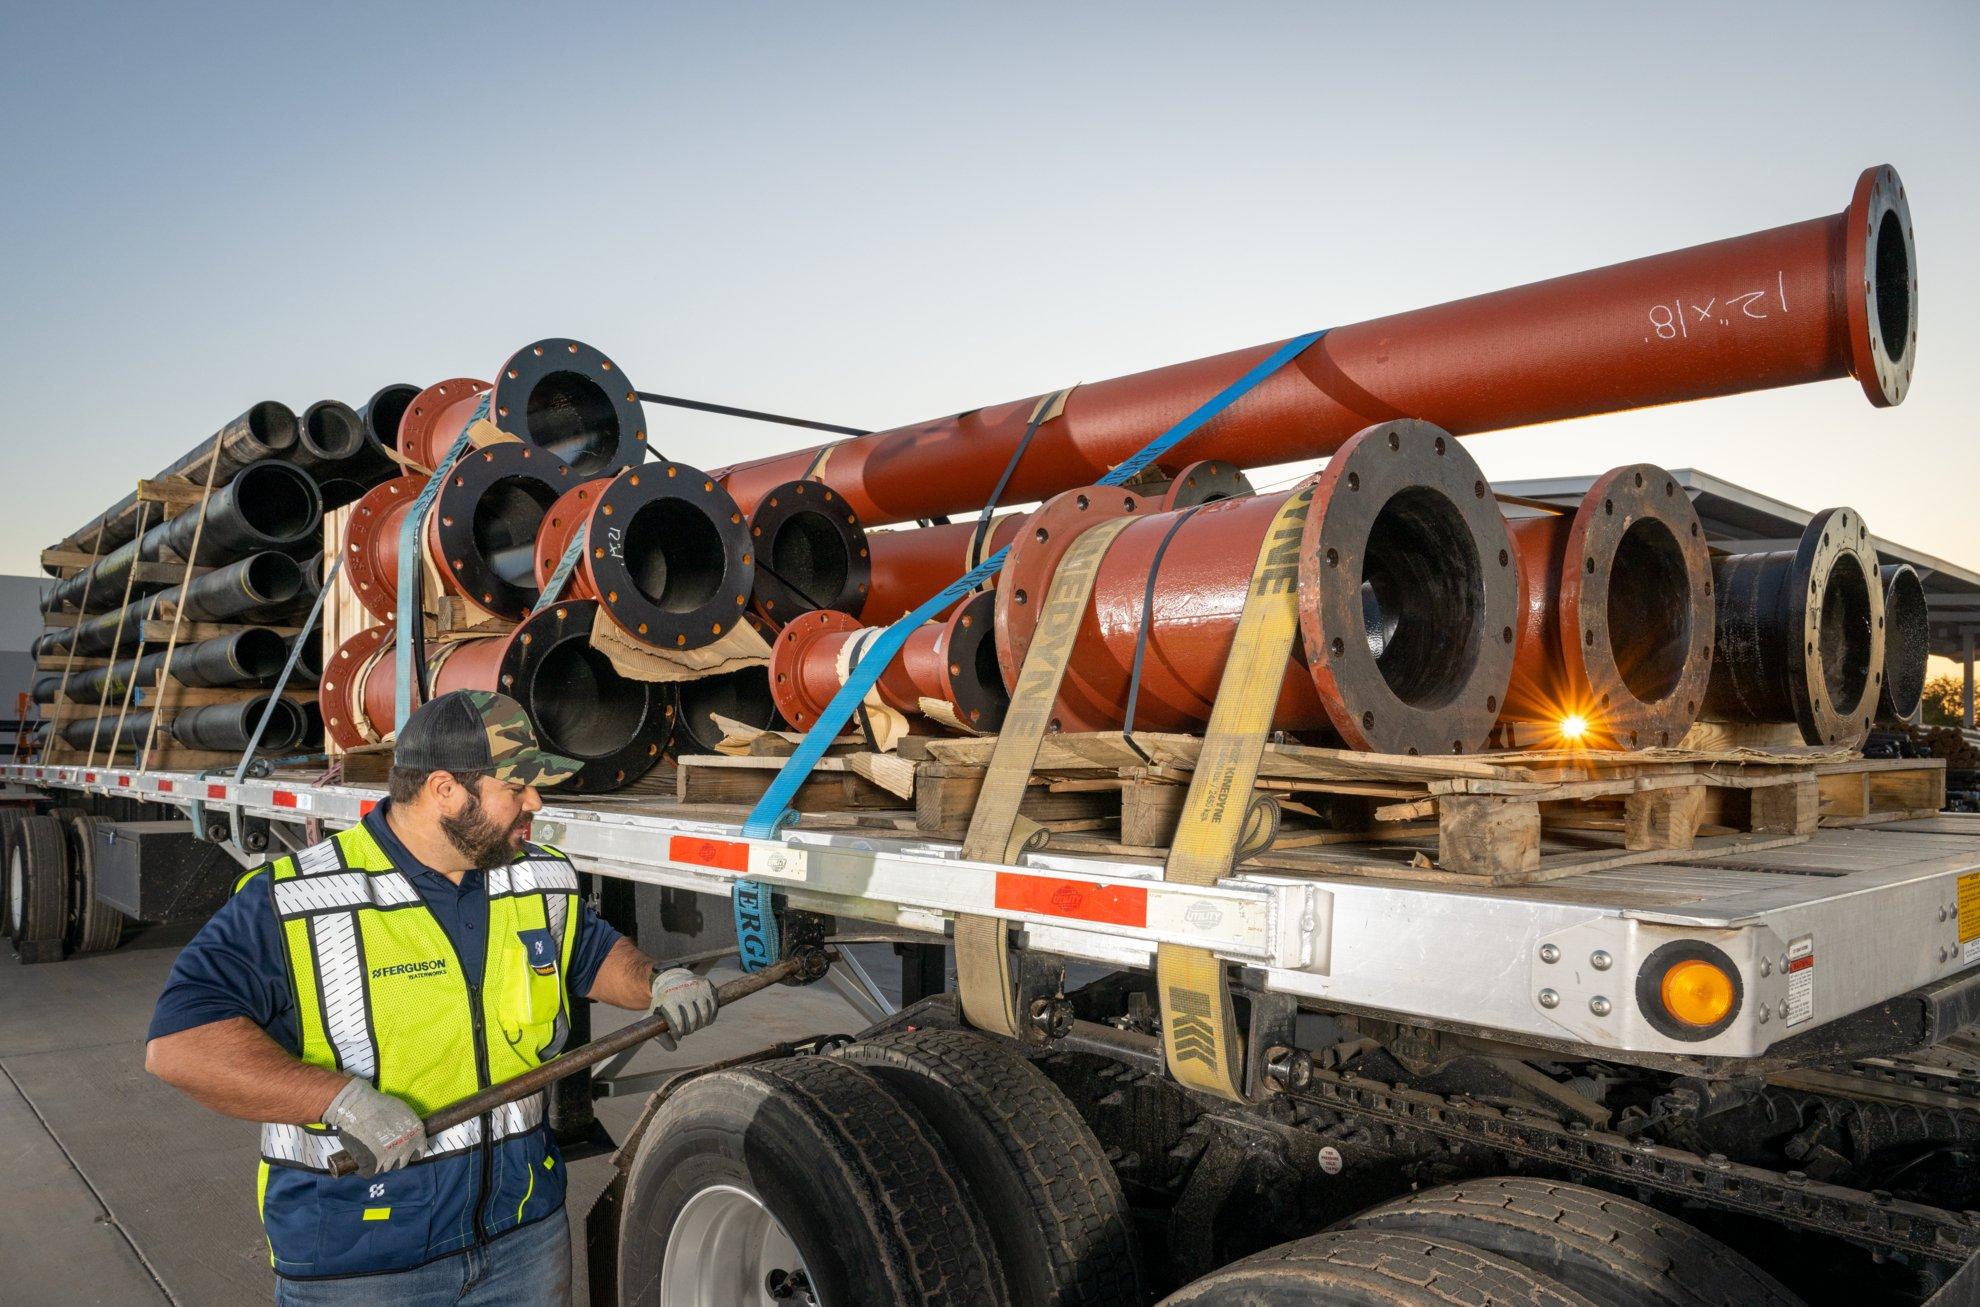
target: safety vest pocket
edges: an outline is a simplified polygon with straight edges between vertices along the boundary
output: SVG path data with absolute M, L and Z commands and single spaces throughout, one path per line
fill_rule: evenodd
M 535 1062 L 561 1042 L 559 1031 L 563 1016 L 563 982 L 554 938 L 548 929 L 515 930 L 501 951 L 498 1022 L 508 1042 Z
M 316 1265 L 321 1273 L 341 1273 L 327 1268 L 376 1268 L 412 1265 L 423 1259 L 430 1242 L 430 1226 L 435 1199 L 433 1188 L 438 1166 L 416 1166 L 372 1177 L 353 1177 L 324 1181 L 317 1203 L 318 1218 Z

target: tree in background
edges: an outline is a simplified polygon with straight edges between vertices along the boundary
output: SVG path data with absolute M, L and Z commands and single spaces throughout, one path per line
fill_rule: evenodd
M 1961 678 L 1953 675 L 1941 675 L 1927 679 L 1921 695 L 1922 722 L 1928 725 L 1959 727 L 1962 721 L 1963 699 L 1963 683 Z

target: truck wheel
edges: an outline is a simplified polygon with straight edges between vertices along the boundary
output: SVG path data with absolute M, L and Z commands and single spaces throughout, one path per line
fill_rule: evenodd
M 970 1305 L 1007 1303 L 991 1242 L 970 1202 L 952 1178 L 956 1163 L 932 1131 L 884 1085 L 860 1068 L 823 1057 L 799 1057 L 709 1073 L 690 1080 L 667 1099 L 651 1122 L 628 1175 L 619 1251 L 620 1302 L 655 1307 L 734 1307 L 738 1304 L 821 1304 L 825 1307 L 864 1307 L 868 1304 Z
M 23 815 L 18 808 L 9 805 L 0 809 L 0 937 L 11 938 L 14 932 L 14 920 L 11 861 L 8 851 L 12 846 L 15 828 Z
M 22 963 L 61 961 L 68 874 L 65 840 L 60 823 L 52 817 L 34 815 L 21 818 L 7 844 L 9 907 L 15 953 Z
M 1520 1263 L 1602 1302 L 1647 1307 L 1800 1307 L 1800 1300 L 1754 1264 L 1711 1237 L 1644 1204 L 1588 1187 L 1525 1177 L 1491 1177 L 1413 1194 L 1349 1218 L 1344 1228 L 1410 1234 L 1433 1240 L 1459 1242 Z
M 70 878 L 65 941 L 72 955 L 108 951 L 116 948 L 121 940 L 124 918 L 121 912 L 97 900 L 93 859 L 96 819 L 78 814 L 66 824 Z
M 1333 1307 L 1534 1307 L 1615 1307 L 1610 1303 L 1584 1296 L 1514 1262 L 1458 1244 L 1439 1244 L 1417 1236 L 1357 1230 L 1329 1232 L 1293 1241 L 1240 1260 L 1198 1280 L 1163 1301 L 1161 1307 L 1303 1307 L 1322 1302 Z
M 907 1099 L 947 1145 L 964 1186 L 978 1200 L 1008 1279 L 1012 1300 L 1024 1304 L 1128 1304 L 1141 1302 L 1133 1226 L 1122 1188 L 1099 1143 L 1068 1100 L 1026 1059 L 983 1037 L 952 1029 L 899 1030 L 841 1048 L 832 1056 L 861 1065 Z

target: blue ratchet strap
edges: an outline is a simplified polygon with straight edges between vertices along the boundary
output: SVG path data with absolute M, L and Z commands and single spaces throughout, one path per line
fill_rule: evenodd
M 760 882 L 742 879 L 735 883 L 732 894 L 732 906 L 740 963 L 745 973 L 758 971 L 778 961 L 781 954 L 780 933 L 775 915 L 770 887 Z
M 874 682 L 896 656 L 913 630 L 970 592 L 1000 569 L 1008 549 L 1001 549 L 882 632 L 865 649 L 858 668 L 838 690 L 746 819 L 743 829 L 744 838 L 771 839 L 795 816 L 788 805 L 863 700 Z M 1118 486 L 1133 478 L 1159 457 L 1190 436 L 1325 335 L 1320 330 L 1287 341 L 1204 404 L 1099 480 L 1099 485 Z
M 556 602 L 583 552 L 588 535 L 588 520 L 580 523 L 536 602 L 531 609 L 529 616 L 533 617 Z
M 418 543 L 429 513 L 443 482 L 445 472 L 466 452 L 469 430 L 488 414 L 491 392 L 483 392 L 475 409 L 416 498 L 401 527 L 398 544 L 396 635 L 394 643 L 395 679 L 394 731 L 402 726 L 412 710 L 413 687 L 415 683 L 413 631 L 423 619 L 420 610 L 421 574 Z

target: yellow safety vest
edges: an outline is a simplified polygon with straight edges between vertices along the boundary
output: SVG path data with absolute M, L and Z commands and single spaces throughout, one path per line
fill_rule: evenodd
M 514 862 L 484 871 L 489 915 L 482 983 L 468 986 L 453 944 L 407 877 L 395 867 L 362 823 L 246 876 L 266 872 L 294 987 L 303 1061 L 364 1078 L 424 1116 L 449 1103 L 528 1071 L 556 1053 L 568 1037 L 570 1001 L 565 982 L 572 953 L 578 882 L 566 856 L 534 845 Z M 537 1094 L 441 1132 L 414 1166 L 379 1177 L 330 1177 L 326 1163 L 342 1146 L 337 1131 L 323 1125 L 263 1124 L 259 1188 L 261 1210 L 276 1270 L 297 1278 L 350 1275 L 409 1268 L 452 1253 L 556 1210 L 562 1203 L 563 1172 L 545 1126 L 545 1094 Z

